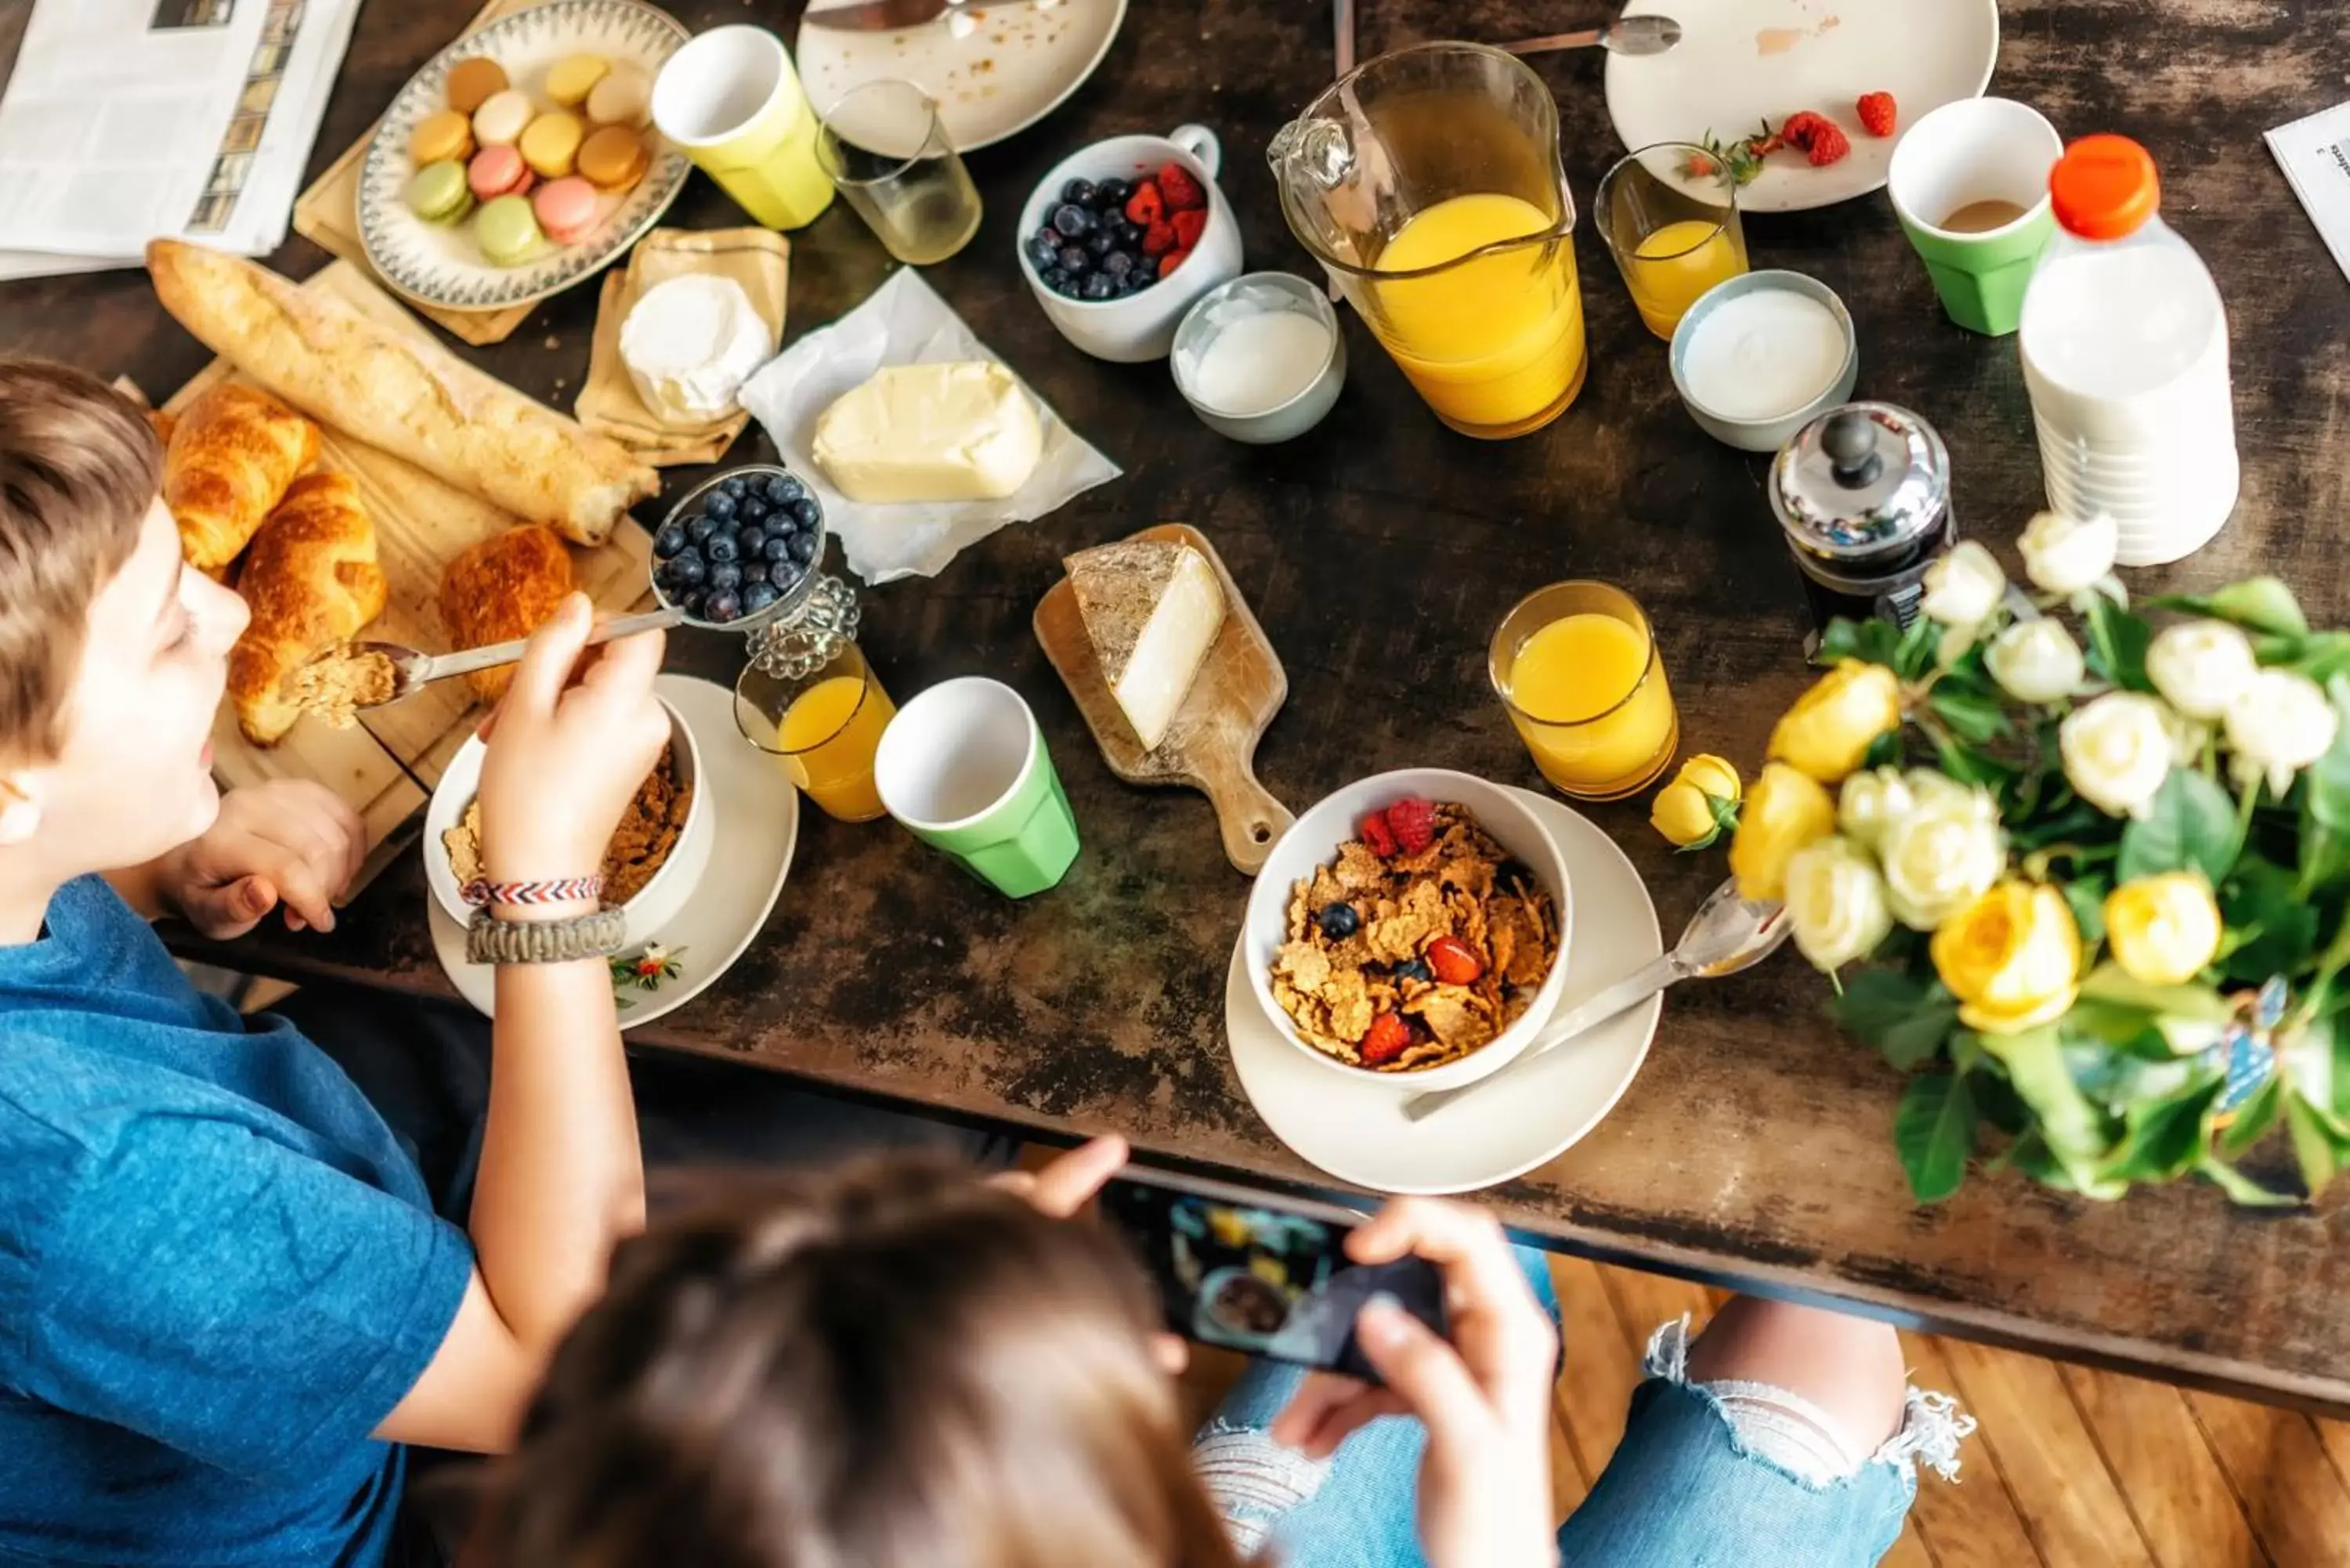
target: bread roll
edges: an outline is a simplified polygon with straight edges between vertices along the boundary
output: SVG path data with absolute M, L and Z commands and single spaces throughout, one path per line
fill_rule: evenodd
M 160 300 L 189 330 L 253 379 L 300 410 L 522 517 L 547 524 L 576 544 L 602 544 L 633 502 L 659 493 L 659 475 L 614 442 L 544 407 L 433 346 L 386 327 L 336 299 L 303 292 L 283 277 L 245 261 L 179 241 L 159 240 L 148 245 L 148 263 Z
M 318 427 L 268 395 L 249 386 L 224 382 L 201 394 L 181 415 L 166 446 L 162 495 L 178 525 L 186 561 L 200 570 L 217 573 L 236 556 L 287 493 L 296 477 L 316 462 L 321 446 Z
M 463 650 L 528 636 L 551 618 L 573 588 L 572 565 L 562 542 L 548 528 L 525 525 L 483 541 L 463 552 L 444 568 L 437 603 L 453 650 Z M 509 666 L 473 673 L 465 678 L 481 701 L 493 703 L 504 696 L 514 671 Z
M 383 611 L 389 586 L 379 563 L 375 533 L 352 481 L 338 472 L 318 472 L 297 479 L 253 539 L 236 584 L 251 612 L 250 623 L 230 654 L 227 690 L 245 737 L 258 746 L 273 746 L 292 728 L 301 711 L 285 688 L 287 675 L 337 643 L 351 638 Z

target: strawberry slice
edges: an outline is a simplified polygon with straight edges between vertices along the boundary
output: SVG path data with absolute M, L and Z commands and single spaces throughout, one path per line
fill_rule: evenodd
M 1412 1044 L 1413 1036 L 1410 1025 L 1393 1012 L 1383 1012 L 1375 1017 L 1359 1047 L 1361 1058 L 1367 1065 L 1379 1066 L 1397 1061 Z

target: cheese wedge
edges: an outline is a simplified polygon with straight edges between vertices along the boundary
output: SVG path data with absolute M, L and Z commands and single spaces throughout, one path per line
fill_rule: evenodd
M 1020 490 L 1042 456 L 1042 429 L 1032 401 L 1008 369 L 993 362 L 972 361 L 887 367 L 834 401 L 818 419 L 813 443 L 814 459 L 841 494 L 859 503 L 910 503 L 1004 499 Z
M 1160 541 L 1133 540 L 1095 547 L 1066 558 L 1065 562 L 1081 616 L 1106 680 L 1145 751 L 1155 749 L 1166 736 L 1224 620 L 1228 607 L 1218 576 L 1202 554 L 1188 545 Z

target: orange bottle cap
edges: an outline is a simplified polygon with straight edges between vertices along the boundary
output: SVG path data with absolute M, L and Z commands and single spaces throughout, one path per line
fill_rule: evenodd
M 2056 220 L 2069 232 L 2090 240 L 2117 240 L 2132 234 L 2156 215 L 2159 206 L 2160 186 L 2156 164 L 2146 150 L 2132 140 L 2115 134 L 2097 134 L 2073 142 L 2054 168 L 2050 179 L 2052 203 Z

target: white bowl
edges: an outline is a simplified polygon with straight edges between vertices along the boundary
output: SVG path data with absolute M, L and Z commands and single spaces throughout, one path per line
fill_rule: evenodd
M 1244 938 L 1250 981 L 1256 1000 L 1273 1026 L 1296 1048 L 1325 1067 L 1358 1081 L 1371 1079 L 1411 1094 L 1458 1086 L 1495 1073 L 1525 1048 L 1555 1011 L 1567 973 L 1565 957 L 1572 933 L 1571 897 L 1564 855 L 1539 818 L 1503 786 L 1459 772 L 1425 768 L 1399 770 L 1369 777 L 1339 789 L 1300 815 L 1273 848 L 1258 876 L 1244 915 Z M 1463 807 L 1508 854 L 1524 863 L 1553 900 L 1559 925 L 1559 955 L 1527 1006 L 1496 1039 L 1459 1060 L 1417 1072 L 1384 1073 L 1344 1062 L 1305 1042 L 1271 992 L 1270 972 L 1275 955 L 1287 940 L 1287 915 L 1295 883 L 1335 858 L 1341 844 L 1357 836 L 1356 825 L 1368 813 L 1411 795 Z
M 704 774 L 695 737 L 677 711 L 665 700 L 658 699 L 671 722 L 674 755 L 681 780 L 692 787 L 685 824 L 669 856 L 645 887 L 621 907 L 626 916 L 625 950 L 634 950 L 656 940 L 661 929 L 683 909 L 706 869 L 713 848 L 716 815 L 706 798 Z M 423 849 L 428 882 L 438 904 L 460 926 L 469 923 L 473 910 L 464 901 L 443 843 L 443 833 L 455 826 L 477 794 L 485 745 L 477 736 L 468 739 L 445 770 L 428 805 Z

